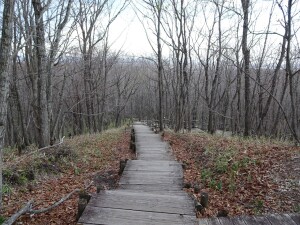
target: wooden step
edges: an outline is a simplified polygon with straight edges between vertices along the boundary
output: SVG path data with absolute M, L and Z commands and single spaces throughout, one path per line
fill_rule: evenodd
M 184 225 L 182 224 L 189 225 L 196 224 L 197 222 L 195 216 L 176 214 L 163 213 L 128 210 L 104 208 L 95 207 L 88 205 L 78 223 L 85 225 L 89 225 L 93 224 L 102 225 Z
M 91 199 L 89 205 L 96 207 L 107 208 L 121 209 L 142 211 L 151 212 L 171 213 L 187 215 L 194 215 L 194 211 L 193 202 L 191 198 L 187 195 L 183 196 L 178 196 L 170 194 L 166 195 L 157 194 L 151 193 L 146 193 L 130 191 L 118 190 L 113 190 L 111 191 L 105 191 L 101 193 L 95 197 Z

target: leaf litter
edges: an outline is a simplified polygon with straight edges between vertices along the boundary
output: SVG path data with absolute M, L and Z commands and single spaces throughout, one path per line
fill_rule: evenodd
M 11 185 L 7 184 L 7 191 L 3 197 L 3 209 L 1 215 L 6 218 L 10 216 L 20 209 L 24 204 L 32 199 L 34 200 L 34 209 L 39 209 L 48 207 L 58 201 L 67 194 L 78 188 L 83 189 L 93 181 L 93 185 L 89 187 L 88 192 L 92 194 L 96 193 L 96 185 L 100 182 L 105 189 L 115 188 L 119 179 L 118 172 L 120 160 L 135 158 L 129 148 L 130 132 L 123 129 L 115 129 L 98 134 L 90 134 L 78 136 L 65 140 L 61 147 L 44 152 L 37 154 L 30 154 L 30 157 L 21 156 L 22 160 L 17 156 L 9 156 L 5 164 L 14 171 L 26 170 L 37 162 L 42 161 L 42 167 L 52 165 L 59 169 L 55 171 L 37 171 L 36 166 L 34 169 L 38 173 L 33 181 L 27 181 L 20 185 Z M 71 198 L 67 200 L 59 206 L 45 213 L 33 215 L 23 215 L 17 220 L 16 224 L 23 224 L 38 225 L 43 224 L 48 225 L 57 225 L 76 224 L 76 219 L 78 199 L 78 194 L 74 194 Z M 61 154 L 63 149 L 72 149 L 69 153 L 63 156 L 57 156 L 57 153 Z M 99 177 L 103 178 L 99 182 Z
M 284 142 L 275 141 L 251 138 L 246 139 L 239 137 L 226 137 L 201 133 L 178 134 L 171 132 L 165 132 L 164 139 L 169 142 L 178 161 L 185 163 L 184 182 L 191 184 L 191 188 L 184 189 L 193 195 L 200 202 L 201 191 L 209 194 L 209 206 L 201 213 L 197 213 L 197 217 L 207 217 L 216 216 L 223 212 L 231 216 L 240 215 L 257 215 L 266 213 L 295 212 L 300 212 L 300 148 Z M 200 187 L 200 193 L 195 193 L 193 187 Z

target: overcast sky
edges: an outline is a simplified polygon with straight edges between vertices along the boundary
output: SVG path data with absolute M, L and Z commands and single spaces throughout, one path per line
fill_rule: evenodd
M 136 55 L 137 56 L 151 53 L 151 49 L 142 25 L 138 19 L 131 5 L 129 5 L 126 9 L 112 25 L 110 31 L 111 42 L 113 40 L 113 48 L 118 49 L 122 48 L 123 52 Z
M 149 55 L 153 53 L 149 44 L 143 27 L 137 17 L 131 4 L 126 9 L 115 22 L 112 26 L 110 30 L 110 37 L 111 42 L 114 41 L 113 45 L 113 49 L 118 49 L 122 48 L 123 52 L 131 54 L 138 56 L 143 55 Z M 257 0 L 255 4 L 254 12 L 257 17 L 255 28 L 257 32 L 263 32 L 266 26 L 267 26 L 269 14 L 271 9 L 272 1 L 268 0 Z M 275 9 L 272 22 L 271 31 L 283 33 L 283 28 L 279 24 L 279 20 L 283 17 L 276 5 Z M 300 5 L 300 1 L 296 1 L 296 5 L 294 7 L 295 11 L 299 10 Z M 281 40 L 278 36 L 274 35 L 272 38 L 277 42 Z M 295 21 L 298 20 L 297 24 L 299 24 L 300 18 L 299 14 L 295 17 Z M 225 27 L 231 25 L 224 22 L 223 25 Z M 240 4 L 240 1 L 235 1 L 234 0 L 235 4 Z M 287 4 L 287 0 L 282 1 Z M 200 17 L 198 21 L 201 21 Z

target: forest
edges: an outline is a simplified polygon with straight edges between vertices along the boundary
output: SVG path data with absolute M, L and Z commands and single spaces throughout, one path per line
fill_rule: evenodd
M 134 120 L 151 121 L 157 123 L 160 131 L 168 128 L 178 132 L 189 132 L 196 128 L 214 135 L 217 131 L 228 132 L 233 135 L 248 137 L 264 137 L 287 141 L 299 146 L 300 140 L 300 45 L 299 41 L 300 3 L 296 0 L 145 0 L 2 0 L 0 5 L 0 150 L 9 146 L 16 148 L 20 155 L 31 145 L 42 148 L 62 142 L 64 137 L 71 137 L 82 134 L 100 133 L 110 128 L 119 127 Z M 142 55 L 124 50 L 116 44 L 117 38 L 112 31 L 121 15 L 131 13 L 142 26 L 150 51 Z M 127 27 L 119 27 L 121 31 Z
M 64 136 L 80 134 L 88 132 L 100 132 L 108 127 L 119 126 L 125 119 L 134 118 L 158 121 L 162 130 L 164 124 L 178 131 L 198 127 L 211 133 L 222 130 L 245 136 L 254 135 L 289 139 L 299 143 L 299 42 L 297 34 L 299 26 L 299 1 L 256 1 L 244 0 L 240 2 L 220 0 L 202 1 L 162 1 L 156 0 L 134 1 L 99 0 L 39 1 L 4 1 L 1 6 L 2 13 L 1 60 L 1 125 L 6 123 L 6 129 L 1 133 L 5 140 L 5 145 L 16 145 L 21 149 L 33 143 L 43 147 L 55 142 Z M 140 57 L 114 48 L 114 44 L 110 39 L 110 28 L 120 14 L 124 13 L 130 7 L 142 23 L 153 53 Z

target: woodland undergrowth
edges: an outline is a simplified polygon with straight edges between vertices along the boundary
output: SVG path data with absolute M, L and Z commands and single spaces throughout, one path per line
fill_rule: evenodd
M 1 213 L 2 220 L 9 217 L 21 208 L 27 201 L 34 200 L 34 209 L 38 209 L 48 207 L 61 199 L 62 197 L 76 189 L 83 189 L 96 179 L 103 174 L 110 173 L 110 179 L 115 179 L 107 183 L 117 183 L 118 178 L 119 160 L 131 159 L 133 156 L 129 148 L 130 132 L 121 128 L 106 131 L 102 133 L 81 135 L 66 139 L 63 144 L 57 147 L 39 151 L 34 147 L 32 147 L 19 157 L 16 150 L 9 149 L 5 151 L 4 158 L 4 173 L 3 171 L 4 184 L 3 209 Z M 25 215 L 19 218 L 16 224 L 48 224 L 76 224 L 78 194 L 74 194 L 72 197 L 59 206 L 48 212 L 34 215 Z M 96 193 L 96 185 L 95 183 L 88 188 L 89 193 Z M 107 189 L 112 187 L 108 185 Z
M 209 202 L 208 206 L 202 213 L 198 213 L 198 217 L 207 217 L 227 213 L 231 216 L 248 214 L 246 215 L 280 212 L 300 212 L 300 195 L 299 190 L 300 186 L 299 182 L 300 178 L 300 148 L 286 142 L 256 138 L 226 137 L 204 133 L 177 134 L 172 132 L 164 132 L 164 139 L 169 141 L 175 155 L 178 160 L 184 163 L 186 168 L 184 174 L 185 183 L 189 184 L 186 190 L 192 194 L 200 201 L 201 192 L 206 192 L 209 196 Z M 200 193 L 195 193 L 195 188 L 200 189 Z

